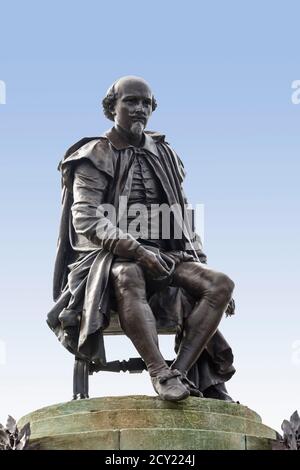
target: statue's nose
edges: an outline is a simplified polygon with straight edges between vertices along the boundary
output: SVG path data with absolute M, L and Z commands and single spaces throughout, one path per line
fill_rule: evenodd
M 143 106 L 142 102 L 138 102 L 136 106 L 136 110 L 138 111 L 142 111 L 143 110 Z

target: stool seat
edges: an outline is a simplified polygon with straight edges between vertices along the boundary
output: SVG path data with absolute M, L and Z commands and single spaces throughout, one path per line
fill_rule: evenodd
M 158 334 L 166 335 L 171 334 L 176 334 L 177 330 L 177 322 L 172 319 L 164 318 L 156 319 L 156 326 Z M 118 313 L 114 310 L 110 310 L 110 323 L 108 327 L 103 332 L 104 335 L 124 335 L 124 332 L 121 327 Z

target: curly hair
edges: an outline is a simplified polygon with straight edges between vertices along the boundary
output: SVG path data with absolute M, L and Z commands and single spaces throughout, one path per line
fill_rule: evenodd
M 114 117 L 111 111 L 113 108 L 115 104 L 118 97 L 118 95 L 116 91 L 116 86 L 118 83 L 120 79 L 113 83 L 113 84 L 108 90 L 106 94 L 106 95 L 102 101 L 102 105 L 104 114 L 109 120 L 114 121 Z M 154 96 L 152 94 L 152 111 L 154 111 L 157 107 L 157 102 Z

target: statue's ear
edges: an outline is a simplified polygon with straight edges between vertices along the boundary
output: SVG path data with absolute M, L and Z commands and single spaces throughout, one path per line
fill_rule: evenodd
M 115 103 L 111 103 L 109 106 L 109 110 L 112 116 L 114 117 L 116 113 L 115 110 Z
M 115 114 L 115 106 L 114 105 L 110 105 L 109 108 L 110 113 L 114 116 Z

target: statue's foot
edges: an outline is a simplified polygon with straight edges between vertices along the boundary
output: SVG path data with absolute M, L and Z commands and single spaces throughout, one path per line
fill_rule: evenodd
M 184 399 L 188 397 L 190 393 L 186 386 L 182 382 L 180 378 L 181 376 L 180 372 L 175 369 L 173 370 L 168 370 L 155 377 L 150 377 L 154 388 L 157 393 L 162 400 L 175 401 L 179 401 Z
M 88 394 L 78 393 L 79 394 L 74 394 L 73 396 L 73 400 L 86 399 L 90 398 L 89 397 L 89 395 Z
M 228 393 L 224 383 L 222 383 L 215 385 L 211 386 L 205 390 L 204 390 L 203 394 L 205 398 L 211 398 L 225 401 L 233 403 L 235 403 L 235 402 Z
M 202 393 L 196 386 L 193 381 L 189 380 L 186 375 L 182 375 L 181 378 L 182 383 L 184 384 L 189 391 L 191 396 L 200 397 L 198 398 L 203 398 L 203 394 Z

